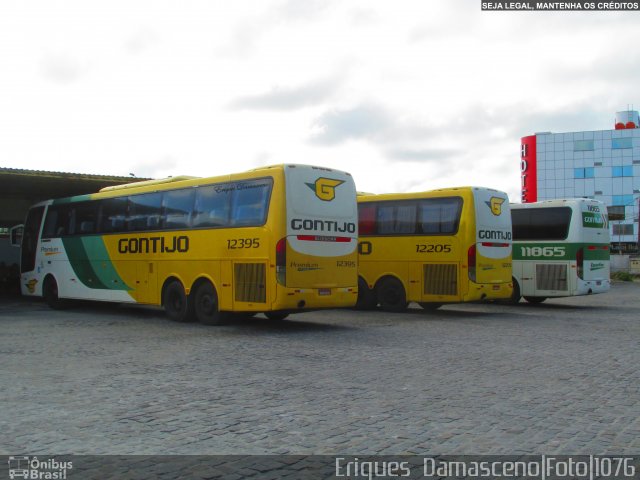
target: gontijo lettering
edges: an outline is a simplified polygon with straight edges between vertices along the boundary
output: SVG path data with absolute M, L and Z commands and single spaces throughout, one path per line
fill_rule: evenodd
M 478 239 L 505 240 L 512 240 L 512 233 L 508 231 L 492 230 L 479 230 L 478 235 Z
M 158 237 L 125 238 L 121 238 L 118 242 L 118 252 L 122 254 L 151 253 L 172 253 L 176 252 L 183 253 L 189 250 L 189 236 L 175 236 L 168 238 L 158 236 Z
M 352 222 L 343 222 L 324 220 L 294 218 L 291 220 L 290 225 L 292 230 L 318 231 L 327 232 L 354 233 L 356 232 L 356 224 Z

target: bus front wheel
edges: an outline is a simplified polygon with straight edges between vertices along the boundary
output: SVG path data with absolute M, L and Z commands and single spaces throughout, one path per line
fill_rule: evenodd
M 513 304 L 517 304 L 520 302 L 521 296 L 520 288 L 518 283 L 516 279 L 512 277 L 513 287 L 512 295 L 511 296 L 509 300 L 509 303 Z
M 528 303 L 535 304 L 539 304 L 545 301 L 547 297 L 540 297 L 528 296 L 524 296 L 524 298 Z
M 64 308 L 64 303 L 59 298 L 58 286 L 56 280 L 52 276 L 48 276 L 45 280 L 43 286 L 43 296 L 48 306 L 53 309 L 60 309 Z
M 383 310 L 390 312 L 400 312 L 405 310 L 408 304 L 406 297 L 406 293 L 403 284 L 397 278 L 391 277 L 381 279 L 376 287 L 377 300 Z
M 216 291 L 212 284 L 206 281 L 196 287 L 194 294 L 194 306 L 196 316 L 199 322 L 208 325 L 219 325 L 225 322 L 225 316 L 219 309 L 218 299 Z
M 188 322 L 193 320 L 193 310 L 190 304 L 190 302 L 181 283 L 174 280 L 167 285 L 164 293 L 163 306 L 167 315 L 171 320 L 179 322 Z

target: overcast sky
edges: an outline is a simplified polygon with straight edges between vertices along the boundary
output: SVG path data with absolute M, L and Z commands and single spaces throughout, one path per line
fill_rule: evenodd
M 0 2 L 0 167 L 158 177 L 181 174 L 211 176 L 277 163 L 307 163 L 343 169 L 353 173 L 359 190 L 375 192 L 412 191 L 460 185 L 482 185 L 507 191 L 514 202 L 519 199 L 519 138 L 540 131 L 569 131 L 613 128 L 615 112 L 640 101 L 637 94 L 640 77 L 639 14 L 627 12 L 481 12 L 479 0 L 377 1 L 373 0 L 179 1 L 46 1 Z

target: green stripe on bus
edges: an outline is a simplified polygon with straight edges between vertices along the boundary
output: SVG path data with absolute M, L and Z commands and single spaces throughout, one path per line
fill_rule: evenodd
M 86 201 L 90 200 L 92 195 L 90 194 L 82 194 L 84 195 L 79 195 L 71 197 L 56 199 L 52 201 L 52 205 L 56 205 L 72 203 Z
M 74 272 L 82 283 L 89 288 L 98 289 L 125 290 L 131 290 L 118 274 L 112 264 L 101 236 L 92 236 L 90 237 L 67 237 L 62 239 L 65 249 L 71 265 Z
M 575 259 L 579 249 L 583 248 L 584 260 L 588 261 L 597 260 L 604 260 L 608 261 L 610 259 L 609 244 L 579 243 L 556 243 L 552 242 L 544 243 L 524 243 L 514 242 L 513 247 L 513 260 L 570 260 Z

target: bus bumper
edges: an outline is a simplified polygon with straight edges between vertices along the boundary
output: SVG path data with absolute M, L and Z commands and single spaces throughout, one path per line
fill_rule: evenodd
M 287 310 L 291 312 L 327 308 L 348 308 L 354 306 L 357 300 L 358 289 L 354 287 L 310 288 L 289 288 L 278 285 L 276 299 L 272 305 L 272 310 Z
M 610 290 L 610 280 L 608 279 L 591 280 L 587 281 L 578 279 L 576 289 L 576 295 L 586 295 L 591 294 L 604 293 Z
M 487 300 L 492 300 L 507 299 L 511 298 L 513 287 L 513 282 L 492 284 L 481 284 L 470 282 L 469 285 L 469 291 L 463 297 L 463 302 L 469 302 Z

